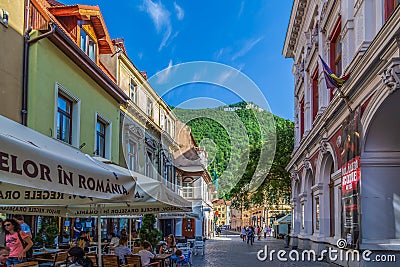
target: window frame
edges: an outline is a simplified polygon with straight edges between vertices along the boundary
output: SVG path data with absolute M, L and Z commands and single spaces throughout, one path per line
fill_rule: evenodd
M 80 120 L 81 100 L 64 87 L 58 82 L 56 81 L 54 91 L 54 108 L 53 127 L 54 131 L 52 131 L 52 137 L 57 140 L 66 144 L 79 148 L 80 144 Z M 57 128 L 58 114 L 58 97 L 60 94 L 72 102 L 72 129 L 71 131 L 72 135 L 71 142 L 67 143 L 57 138 L 57 132 L 58 126 Z
M 105 122 L 98 117 L 96 123 L 96 146 L 95 155 L 98 156 L 105 158 L 106 156 L 106 136 L 107 138 L 106 130 L 107 126 L 106 122 Z M 99 141 L 100 138 L 102 142 L 103 151 L 99 151 L 101 150 L 101 145 Z M 104 127 L 100 127 L 100 129 L 103 128 L 101 132 L 99 132 L 99 128 L 98 127 L 99 125 Z
M 132 77 L 130 77 L 129 86 L 129 96 L 132 101 L 132 102 L 137 103 L 137 84 L 134 78 Z M 132 99 L 132 95 L 134 96 Z
M 68 144 L 72 144 L 72 133 L 73 129 L 72 125 L 73 117 L 73 101 L 67 97 L 63 94 L 59 92 L 58 95 L 57 99 L 56 130 L 56 139 Z M 64 125 L 63 121 L 65 121 L 60 117 L 64 118 L 65 117 L 70 120 L 69 121 L 68 125 L 66 126 L 68 131 L 68 138 L 67 140 L 62 138 L 61 129 L 62 129 Z M 67 106 L 66 106 L 69 111 L 61 109 L 59 106 L 59 100 L 61 99 L 65 101 Z M 60 125 L 60 127 L 57 126 Z
M 318 81 L 319 75 L 318 70 L 319 72 L 318 65 L 317 65 L 313 73 L 312 78 L 312 115 L 313 121 L 314 121 L 317 115 L 319 107 L 319 94 Z
M 146 114 L 151 118 L 153 118 L 153 113 L 154 115 L 153 111 L 154 107 L 153 106 L 153 102 L 151 98 L 149 97 L 148 96 L 147 103 Z
M 330 57 L 329 64 L 332 71 L 339 77 L 342 73 L 343 69 L 342 68 L 342 54 L 341 35 L 340 37 L 341 31 L 341 17 L 340 15 L 332 31 L 330 41 Z M 333 97 L 334 89 L 330 89 L 330 100 L 334 98 Z M 338 53 L 338 44 L 340 44 L 339 49 L 340 47 L 340 53 Z M 339 66 L 340 64 L 340 68 L 339 70 Z
M 137 167 L 138 149 L 138 143 L 133 140 L 134 139 L 129 139 L 127 143 L 126 152 L 127 164 L 128 169 L 132 171 L 137 171 Z M 128 148 L 132 147 L 134 148 L 133 152 Z M 131 163 L 131 162 L 133 163 L 133 168 Z
M 305 118 L 304 101 L 304 97 L 299 101 L 300 113 L 299 111 L 300 117 L 300 141 L 303 137 L 305 132 Z
M 400 0 L 385 0 L 384 5 L 384 21 L 386 22 L 392 14 L 396 8 L 400 3 Z
M 100 157 L 111 160 L 112 144 L 112 122 L 99 112 L 97 112 L 96 111 L 94 121 L 95 121 L 94 142 L 94 150 L 93 154 Z M 98 154 L 97 151 L 97 122 L 100 121 L 105 125 L 105 140 L 104 149 L 105 151 L 104 156 Z
M 191 177 L 184 177 L 182 181 L 182 196 L 185 198 L 194 198 L 194 179 Z
M 154 173 L 153 171 L 154 161 L 154 152 L 150 150 L 146 150 L 146 154 L 145 167 L 145 175 L 152 178 Z
M 79 46 L 84 53 L 91 59 L 94 61 L 98 60 L 97 59 L 97 43 L 83 27 L 83 25 L 85 25 L 86 24 L 80 23 L 79 43 Z M 93 47 L 93 57 L 91 57 L 90 52 L 90 47 Z M 84 45 L 82 45 L 82 41 L 83 39 L 85 40 Z M 92 44 L 93 44 L 93 46 L 89 45 Z

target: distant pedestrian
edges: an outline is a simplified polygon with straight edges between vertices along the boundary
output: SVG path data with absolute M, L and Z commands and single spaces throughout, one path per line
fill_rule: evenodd
M 260 226 L 257 226 L 256 230 L 257 236 L 258 241 L 261 240 L 261 230 Z
M 246 229 L 243 225 L 241 232 L 241 237 L 244 243 L 246 240 L 246 235 L 247 237 L 246 230 Z
M 247 238 L 247 244 L 249 244 L 249 241 L 251 245 L 253 245 L 254 239 L 254 228 L 251 226 L 249 226 L 246 232 Z
M 264 239 L 265 239 L 267 235 L 268 231 L 268 229 L 265 225 L 263 229 Z

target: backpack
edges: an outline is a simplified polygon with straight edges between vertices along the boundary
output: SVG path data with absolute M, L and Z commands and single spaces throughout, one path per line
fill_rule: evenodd
M 26 258 L 29 259 L 33 259 L 33 247 L 32 249 L 33 245 L 26 253 Z M 25 249 L 28 244 L 23 240 L 21 236 L 19 231 L 17 232 L 18 236 L 18 237 L 24 249 Z

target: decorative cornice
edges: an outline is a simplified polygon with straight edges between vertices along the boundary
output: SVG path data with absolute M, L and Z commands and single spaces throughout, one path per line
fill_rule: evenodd
M 319 183 L 315 184 L 315 185 L 311 187 L 312 192 L 314 192 L 318 190 L 322 190 L 323 188 L 323 184 L 322 183 Z
M 320 152 L 324 155 L 328 152 L 327 147 L 328 149 L 328 143 L 326 139 L 325 138 L 321 140 L 320 143 Z
M 357 0 L 354 5 L 354 12 L 355 14 L 359 12 L 358 11 L 362 5 L 364 1 L 365 0 Z
M 298 196 L 300 200 L 300 202 L 306 202 L 307 200 L 307 192 L 302 192 L 304 193 L 299 194 L 299 196 Z
M 394 58 L 389 65 L 383 72 L 382 77 L 381 75 L 384 84 L 388 87 L 389 92 L 392 93 L 396 90 L 400 88 L 400 58 Z
M 303 21 L 306 5 L 307 7 L 307 1 L 305 0 L 296 0 L 293 5 L 290 22 L 289 23 L 286 39 L 284 53 L 285 57 L 293 57 L 294 49 L 300 35 L 300 31 Z
M 312 170 L 312 165 L 309 159 L 307 157 L 305 160 L 304 158 L 303 164 L 305 169 L 309 169 Z
M 152 137 L 146 136 L 145 139 L 146 145 L 151 148 L 154 149 L 158 146 L 157 140 L 156 142 Z

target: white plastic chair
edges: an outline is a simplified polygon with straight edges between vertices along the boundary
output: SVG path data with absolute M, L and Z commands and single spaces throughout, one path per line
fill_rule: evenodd
M 89 246 L 88 249 L 88 253 L 92 253 L 99 254 L 97 253 L 98 249 L 97 251 L 98 247 L 96 246 Z
M 203 241 L 195 241 L 194 248 L 194 254 L 197 255 L 198 255 L 199 250 L 200 251 L 202 256 L 203 254 L 204 256 L 204 245 L 205 245 Z

